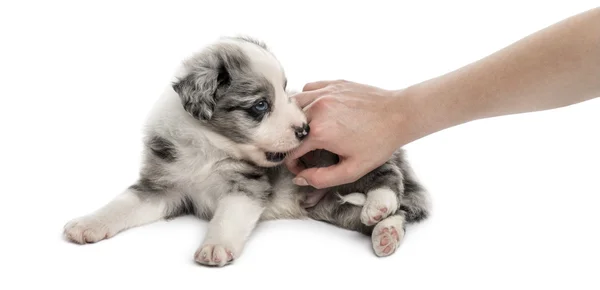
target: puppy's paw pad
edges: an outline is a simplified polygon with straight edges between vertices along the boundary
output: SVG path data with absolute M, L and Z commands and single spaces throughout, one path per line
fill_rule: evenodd
M 221 267 L 232 262 L 235 256 L 232 251 L 228 248 L 221 245 L 205 244 L 199 248 L 196 252 L 194 256 L 195 261 L 200 264 L 211 266 L 216 266 Z
M 380 257 L 388 256 L 394 253 L 400 244 L 401 240 L 405 234 L 403 229 L 398 230 L 397 226 L 391 225 L 384 225 L 383 223 L 379 223 L 375 228 L 372 234 L 372 245 L 376 255 Z
M 366 225 L 369 226 L 376 224 L 390 215 L 394 213 L 393 209 L 395 209 L 397 205 L 397 198 L 393 192 L 389 191 L 389 194 L 384 194 L 369 196 L 366 201 L 361 213 L 361 222 Z
M 80 244 L 94 243 L 102 240 L 110 238 L 113 234 L 110 233 L 109 228 L 106 224 L 97 219 L 93 217 L 89 216 L 75 219 L 67 223 L 64 227 L 64 231 L 63 233 L 66 238 L 71 241 Z

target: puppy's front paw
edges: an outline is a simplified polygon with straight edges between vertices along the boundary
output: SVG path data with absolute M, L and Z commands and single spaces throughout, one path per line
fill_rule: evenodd
M 106 239 L 110 238 L 113 234 L 110 233 L 109 228 L 106 224 L 97 219 L 92 216 L 87 216 L 75 219 L 67 223 L 64 227 L 64 236 L 71 241 L 79 244 L 94 243 Z
M 234 260 L 235 256 L 233 251 L 228 247 L 222 245 L 208 244 L 204 244 L 197 250 L 194 257 L 196 262 L 205 265 L 222 267 L 230 263 Z
M 372 245 L 376 255 L 380 257 L 388 256 L 394 253 L 400 244 L 404 236 L 405 231 L 403 226 L 404 222 L 403 217 L 397 216 L 392 216 L 382 221 L 376 225 L 373 231 L 372 236 Z
M 366 200 L 361 213 L 361 222 L 366 225 L 369 226 L 373 225 L 384 219 L 395 212 L 397 208 L 398 201 L 395 193 L 388 189 L 377 189 L 368 193 Z

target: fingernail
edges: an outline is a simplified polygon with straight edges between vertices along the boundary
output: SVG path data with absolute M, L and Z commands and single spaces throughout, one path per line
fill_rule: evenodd
M 293 183 L 299 186 L 307 186 L 308 184 L 308 183 L 304 178 L 298 177 L 293 179 Z

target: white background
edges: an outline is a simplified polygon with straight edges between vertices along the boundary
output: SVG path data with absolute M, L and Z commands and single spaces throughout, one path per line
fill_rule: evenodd
M 448 289 L 599 289 L 600 199 L 600 99 L 558 110 L 496 118 L 470 123 L 434 134 L 406 146 L 415 169 L 432 194 L 434 210 L 430 220 L 409 229 L 403 245 L 391 258 L 375 258 L 367 237 L 313 221 L 279 221 L 260 224 L 236 263 L 222 269 L 201 267 L 192 261 L 206 228 L 206 222 L 187 217 L 129 230 L 98 244 L 79 246 L 64 241 L 60 233 L 68 220 L 98 208 L 135 180 L 140 159 L 141 127 L 149 108 L 167 84 L 176 66 L 186 56 L 220 36 L 241 33 L 260 38 L 270 46 L 286 68 L 291 87 L 301 89 L 306 82 L 324 79 L 346 79 L 387 88 L 401 88 L 464 66 L 556 21 L 597 6 L 597 1 L 402 1 L 370 1 L 354 4 L 344 2 L 257 2 L 253 4 L 222 1 L 97 1 L 3 1 L 0 7 L 0 46 L 1 206 L 0 289 L 159 289 L 249 289 L 252 285 L 264 289 Z

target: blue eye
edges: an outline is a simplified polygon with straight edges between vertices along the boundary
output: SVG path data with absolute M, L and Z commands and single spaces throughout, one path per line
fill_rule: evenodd
M 258 112 L 262 112 L 261 113 L 266 111 L 270 108 L 269 107 L 268 103 L 264 101 L 261 101 L 259 102 L 253 106 L 253 109 Z

